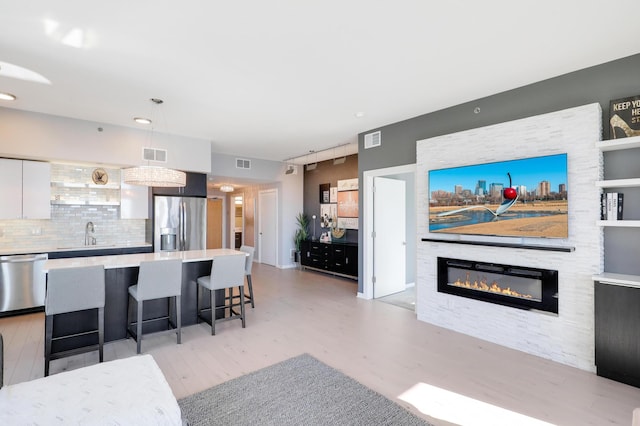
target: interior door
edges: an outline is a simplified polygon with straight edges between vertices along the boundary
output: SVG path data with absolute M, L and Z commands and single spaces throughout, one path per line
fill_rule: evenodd
M 223 228 L 222 224 L 223 220 L 223 210 L 222 206 L 223 202 L 222 199 L 207 199 L 207 249 L 211 249 L 222 248 L 222 234 Z
M 375 177 L 373 200 L 374 208 L 373 227 L 375 235 L 373 249 L 373 272 L 374 278 L 373 297 L 378 298 L 406 290 L 406 194 L 404 181 L 379 177 Z
M 270 265 L 276 266 L 277 260 L 277 192 L 274 188 L 273 190 L 260 191 L 258 197 L 258 227 L 259 231 L 258 236 L 259 262 Z

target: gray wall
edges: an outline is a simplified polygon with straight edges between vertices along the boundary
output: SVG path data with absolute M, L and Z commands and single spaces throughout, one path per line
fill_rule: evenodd
M 364 132 L 359 135 L 358 178 L 362 181 L 364 171 L 416 163 L 416 141 L 427 138 L 518 119 L 596 102 L 601 104 L 603 112 L 603 122 L 608 123 L 610 100 L 631 96 L 640 95 L 640 54 L 639 54 L 494 95 Z M 640 262 L 634 262 L 632 258 L 637 250 L 637 232 L 621 229 L 605 229 L 605 270 L 623 273 L 640 274 Z M 609 172 L 640 163 L 640 149 L 632 154 L 617 155 L 605 154 L 605 169 Z M 625 188 L 625 218 L 640 218 L 640 207 L 630 198 L 640 199 Z M 382 130 L 382 146 L 365 150 L 363 146 L 364 134 L 377 130 Z M 362 291 L 362 261 L 359 261 L 359 291 Z M 603 139 L 609 139 L 609 127 L 606 123 L 603 130 Z M 359 240 L 359 255 L 361 260 L 363 255 L 362 236 Z M 473 113 L 476 107 L 480 108 L 479 114 Z M 362 205 L 362 193 L 360 193 L 360 205 Z M 514 144 L 523 142 L 513 140 Z M 640 177 L 640 169 L 636 176 Z

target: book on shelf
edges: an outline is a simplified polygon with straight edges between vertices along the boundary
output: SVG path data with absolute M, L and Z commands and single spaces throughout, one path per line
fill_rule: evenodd
M 610 192 L 608 193 L 601 193 L 601 214 L 600 216 L 601 220 L 623 220 L 623 212 L 624 194 L 617 192 Z
M 617 193 L 617 210 L 616 212 L 617 220 L 623 220 L 623 208 L 624 194 L 622 193 Z
M 610 101 L 609 117 L 610 127 L 610 139 L 624 138 L 627 137 L 640 136 L 640 95 L 636 96 L 613 100 Z

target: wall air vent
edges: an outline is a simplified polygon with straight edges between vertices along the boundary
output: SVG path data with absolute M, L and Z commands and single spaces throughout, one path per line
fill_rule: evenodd
M 244 159 L 236 158 L 236 168 L 245 169 L 251 169 L 251 161 L 247 159 Z
M 367 149 L 380 146 L 381 144 L 381 131 L 371 133 L 367 134 L 364 135 L 364 148 Z
M 148 161 L 167 162 L 167 150 L 163 149 L 143 148 L 143 160 Z

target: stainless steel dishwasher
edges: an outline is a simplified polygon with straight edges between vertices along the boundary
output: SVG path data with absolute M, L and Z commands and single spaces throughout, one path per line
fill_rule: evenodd
M 40 307 L 44 306 L 45 295 L 46 291 L 46 275 L 43 270 L 44 264 L 48 257 L 48 254 L 33 254 L 31 255 L 22 255 L 0 256 L 0 313 Z

